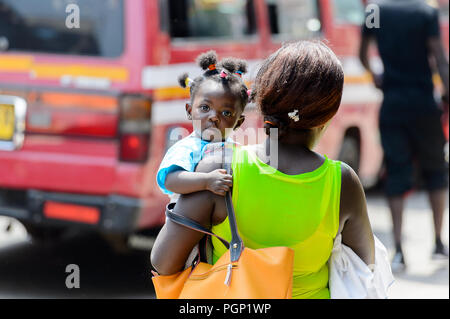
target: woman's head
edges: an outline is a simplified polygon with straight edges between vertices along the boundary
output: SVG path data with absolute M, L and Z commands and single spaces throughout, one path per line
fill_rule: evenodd
M 252 98 L 260 108 L 265 120 L 266 128 L 275 127 L 279 129 L 280 136 L 290 130 L 302 130 L 306 131 L 325 126 L 337 112 L 341 101 L 344 79 L 344 74 L 342 66 L 335 54 L 324 43 L 317 41 L 301 41 L 283 45 L 279 50 L 266 59 L 260 69 L 256 78 L 252 94 Z
M 248 90 L 242 79 L 242 75 L 247 72 L 247 65 L 245 61 L 232 58 L 227 58 L 218 63 L 216 54 L 213 50 L 199 56 L 197 59 L 198 64 L 205 72 L 193 80 L 189 78 L 187 73 L 183 74 L 179 77 L 179 82 L 182 87 L 190 87 L 190 103 L 186 103 L 186 109 L 189 118 L 193 120 L 194 130 L 198 136 L 205 140 L 222 140 L 226 138 L 226 134 L 230 131 L 225 129 L 235 129 L 239 127 L 244 120 L 243 113 L 245 107 L 248 102 Z

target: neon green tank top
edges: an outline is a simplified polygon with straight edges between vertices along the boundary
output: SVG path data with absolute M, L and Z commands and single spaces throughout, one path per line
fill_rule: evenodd
M 246 247 L 254 249 L 275 246 L 287 246 L 295 250 L 293 273 L 293 285 L 292 290 L 293 298 L 329 299 L 330 295 L 328 287 L 328 267 L 327 262 L 331 254 L 334 239 L 338 230 L 341 181 L 341 163 L 327 158 L 323 164 L 314 171 L 298 175 L 287 175 L 262 162 L 249 147 L 234 147 L 232 166 L 233 172 L 233 191 L 232 198 L 236 216 L 239 233 Z M 214 233 L 228 240 L 232 239 L 227 217 L 221 224 L 211 227 Z M 213 262 L 215 263 L 227 249 L 213 236 Z

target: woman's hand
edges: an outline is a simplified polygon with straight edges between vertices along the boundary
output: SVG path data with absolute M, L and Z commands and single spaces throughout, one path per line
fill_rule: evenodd
M 213 171 L 208 173 L 208 175 L 206 183 L 206 189 L 218 195 L 225 196 L 226 192 L 228 192 L 232 186 L 232 176 L 228 174 L 227 173 L 225 169 L 217 169 Z

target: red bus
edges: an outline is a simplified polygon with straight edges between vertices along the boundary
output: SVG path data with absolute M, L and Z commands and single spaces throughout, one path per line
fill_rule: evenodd
M 201 53 L 214 48 L 220 57 L 233 56 L 248 60 L 251 68 L 245 80 L 251 82 L 261 61 L 286 41 L 314 38 L 324 38 L 342 60 L 346 75 L 342 106 L 316 150 L 348 162 L 358 173 L 364 185 L 368 187 L 376 183 L 382 163 L 382 151 L 380 146 L 377 122 L 381 93 L 374 88 L 358 60 L 360 26 L 364 18 L 364 7 L 360 0 L 77 0 L 68 2 L 64 0 L 40 0 L 38 5 L 25 0 L 0 0 L 0 215 L 12 217 L 23 223 L 32 236 L 55 238 L 69 228 L 81 228 L 93 230 L 112 238 L 126 239 L 139 232 L 160 227 L 164 221 L 164 207 L 169 199 L 156 187 L 155 174 L 164 153 L 173 142 L 170 137 L 180 129 L 193 130 L 183 111 L 188 91 L 177 86 L 177 76 L 184 71 L 194 76 L 201 72 L 193 61 Z M 255 107 L 250 105 L 246 112 L 246 121 L 242 129 L 260 127 L 261 121 Z M 443 21 L 441 26 L 448 50 L 448 1 L 442 1 Z

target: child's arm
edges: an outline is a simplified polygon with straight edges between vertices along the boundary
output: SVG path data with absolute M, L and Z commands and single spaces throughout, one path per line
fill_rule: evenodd
M 217 169 L 209 173 L 195 172 L 191 172 L 183 170 L 179 170 L 169 173 L 166 178 L 165 185 L 166 189 L 179 194 L 187 194 L 204 190 L 208 190 L 218 195 L 224 196 L 227 191 L 229 191 L 232 184 L 232 176 L 226 173 L 226 170 L 222 169 Z

